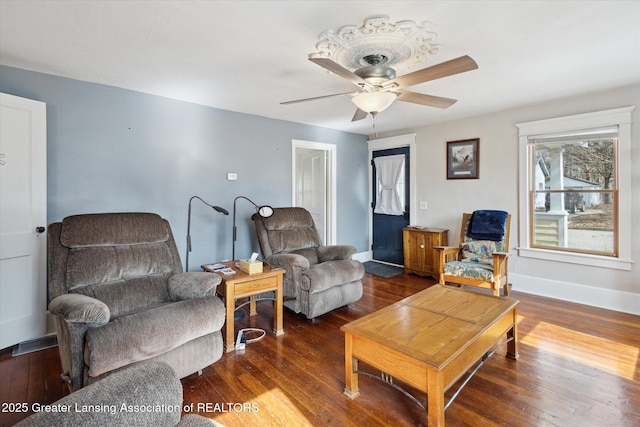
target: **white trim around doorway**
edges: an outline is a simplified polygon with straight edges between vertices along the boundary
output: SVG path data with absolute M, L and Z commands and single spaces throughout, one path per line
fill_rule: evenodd
M 410 221 L 415 221 L 417 212 L 416 195 L 416 154 L 415 133 L 372 140 L 368 140 L 368 164 L 371 164 L 373 151 L 402 147 L 409 147 L 410 184 L 410 204 L 409 209 Z M 373 216 L 372 209 L 368 209 L 369 227 L 369 248 L 368 255 L 362 258 L 372 259 L 373 254 L 371 249 L 373 242 Z M 373 181 L 372 170 L 369 166 L 368 178 L 369 184 L 369 207 L 372 203 Z
M 314 142 L 294 139 L 292 142 L 292 184 L 291 189 L 292 199 L 292 206 L 296 206 L 296 191 L 295 187 L 296 177 L 296 149 L 302 148 L 326 151 L 327 159 L 327 172 L 328 184 L 326 200 L 327 204 L 327 220 L 326 229 L 327 241 L 323 243 L 326 245 L 334 245 L 337 240 L 337 232 L 336 228 L 337 220 L 337 177 L 336 173 L 337 169 L 337 146 L 333 144 Z

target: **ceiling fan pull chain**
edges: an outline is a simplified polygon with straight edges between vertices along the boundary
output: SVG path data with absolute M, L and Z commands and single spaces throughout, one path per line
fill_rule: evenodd
M 376 140 L 378 137 L 378 135 L 376 127 L 377 113 L 373 112 L 372 111 L 373 124 L 373 128 Z

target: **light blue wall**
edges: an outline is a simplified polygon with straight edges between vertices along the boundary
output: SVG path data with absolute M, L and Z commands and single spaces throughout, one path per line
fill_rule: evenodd
M 354 245 L 358 252 L 366 251 L 368 243 L 367 206 L 368 176 L 366 136 L 221 110 L 117 88 L 0 66 L 0 91 L 47 103 L 48 171 L 48 223 L 58 221 L 68 215 L 82 213 L 128 211 L 155 212 L 169 220 L 183 261 L 185 256 L 188 199 L 195 194 L 232 212 L 234 197 L 244 195 L 261 205 L 291 206 L 291 140 L 295 139 L 337 144 L 338 215 L 337 228 L 338 243 Z M 195 199 L 192 205 L 190 271 L 198 270 L 201 264 L 232 257 L 232 215 L 222 216 Z M 246 200 L 237 200 L 238 239 L 236 243 L 236 257 L 246 257 L 259 248 L 250 216 L 254 208 Z M 235 181 L 226 181 L 226 172 L 237 172 L 239 179 Z

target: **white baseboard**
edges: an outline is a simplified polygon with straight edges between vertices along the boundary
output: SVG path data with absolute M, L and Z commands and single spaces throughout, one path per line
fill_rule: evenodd
M 352 259 L 362 262 L 364 262 L 372 260 L 372 253 L 371 251 L 367 251 L 365 252 L 355 253 L 352 257 Z
M 593 287 L 575 283 L 545 279 L 513 273 L 509 273 L 509 279 L 513 286 L 513 290 L 592 306 L 607 309 L 633 314 L 640 315 L 640 294 Z M 371 250 L 353 254 L 353 259 L 362 262 L 373 260 Z
M 46 316 L 46 334 L 48 335 L 57 333 L 56 332 L 55 325 L 53 316 L 47 309 Z
M 513 273 L 509 273 L 509 280 L 513 286 L 513 290 L 592 306 L 623 312 L 640 315 L 640 294 L 593 287 L 575 283 L 545 279 Z

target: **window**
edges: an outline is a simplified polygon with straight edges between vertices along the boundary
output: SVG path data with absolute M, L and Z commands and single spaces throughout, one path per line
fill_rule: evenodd
M 630 174 L 630 124 L 633 107 L 541 121 L 519 124 L 520 136 L 520 255 L 532 257 L 624 269 L 630 269 Z
M 611 256 L 617 256 L 617 219 L 618 194 L 616 182 L 618 133 L 618 126 L 612 128 L 557 134 L 547 134 L 528 137 L 528 164 L 534 176 L 529 180 L 531 187 L 528 191 L 530 199 L 528 214 L 531 220 L 531 247 L 565 250 Z
M 406 209 L 405 172 L 405 166 L 406 160 L 404 155 L 398 155 L 394 156 L 381 156 L 374 159 L 376 167 L 376 208 L 379 208 L 381 203 L 387 207 L 383 213 L 397 215 L 403 215 Z M 385 187 L 383 181 L 383 176 L 387 176 L 384 179 L 388 180 L 388 184 L 394 185 L 392 196 L 397 197 L 397 209 L 393 210 L 388 208 L 389 202 L 389 192 L 386 194 L 382 192 Z M 373 211 L 377 213 L 381 212 Z

